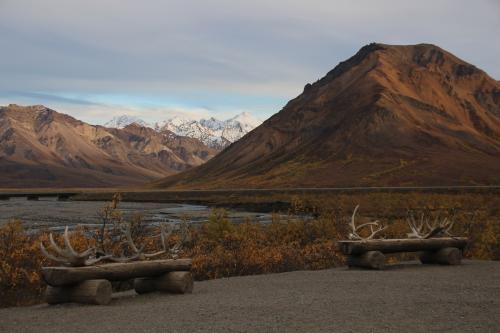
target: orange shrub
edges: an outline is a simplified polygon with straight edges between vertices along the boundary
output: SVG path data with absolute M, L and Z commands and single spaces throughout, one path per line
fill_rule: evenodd
M 45 261 L 40 252 L 37 240 L 40 236 L 31 236 L 26 233 L 19 221 L 6 224 L 0 228 L 0 298 L 5 305 L 16 305 L 20 303 L 30 302 L 40 296 L 44 288 L 39 273 L 41 266 Z
M 330 217 L 324 217 L 308 221 L 294 221 L 288 220 L 282 221 L 276 218 L 270 225 L 264 225 L 257 223 L 248 222 L 238 225 L 234 225 L 228 221 L 225 212 L 221 210 L 213 210 L 208 222 L 202 228 L 192 231 L 192 242 L 183 255 L 193 258 L 193 272 L 197 280 L 222 277 L 280 272 L 302 269 L 322 269 L 336 266 L 344 260 L 337 251 L 334 239 L 339 239 L 339 233 L 337 229 L 338 221 Z

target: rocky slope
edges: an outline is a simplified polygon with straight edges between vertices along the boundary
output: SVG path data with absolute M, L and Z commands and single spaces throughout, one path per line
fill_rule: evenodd
M 158 181 L 152 186 L 161 187 L 197 188 L 266 187 L 298 187 L 454 185 L 500 184 L 500 83 L 479 69 L 436 46 L 427 44 L 399 46 L 379 44 L 371 44 L 364 47 L 354 56 L 338 65 L 323 78 L 312 84 L 307 84 L 302 94 L 288 103 L 281 111 L 207 163 L 184 173 Z
M 25 107 L 14 105 L 0 108 L 0 187 L 65 187 L 114 186 L 138 184 L 186 170 L 203 163 L 215 155 L 217 151 L 192 138 L 181 137 L 167 130 L 159 131 L 133 124 L 120 129 L 110 129 L 100 126 L 93 126 L 66 115 L 42 106 L 33 106 Z
M 262 123 L 262 122 L 247 112 L 243 112 L 232 118 L 223 121 L 213 118 L 197 120 L 178 116 L 156 123 L 150 124 L 137 117 L 124 115 L 123 116 L 115 117 L 104 125 L 105 127 L 116 128 L 122 128 L 133 123 L 152 128 L 159 132 L 166 130 L 170 131 L 178 135 L 194 138 L 199 140 L 208 146 L 218 150 L 222 150 L 230 144 L 238 140 L 246 134 Z

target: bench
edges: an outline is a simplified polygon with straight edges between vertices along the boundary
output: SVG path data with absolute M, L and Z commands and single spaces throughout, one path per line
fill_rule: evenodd
M 383 269 L 385 266 L 385 254 L 409 252 L 420 252 L 420 261 L 425 264 L 457 265 L 461 263 L 462 254 L 464 249 L 467 244 L 467 238 L 463 237 L 444 237 L 440 238 L 418 239 L 381 239 L 359 240 L 346 240 L 338 241 L 339 250 L 348 257 L 347 263 L 349 267 L 358 267 L 374 269 Z
M 169 259 L 165 260 L 159 260 L 139 261 L 123 263 L 113 263 L 90 266 L 76 267 L 42 267 L 42 277 L 48 285 L 45 296 L 47 303 L 52 304 L 57 304 L 70 302 L 105 305 L 111 301 L 112 293 L 111 281 L 121 281 L 134 279 L 134 289 L 139 294 L 157 291 L 171 293 L 191 293 L 193 289 L 193 279 L 191 271 L 192 259 Z

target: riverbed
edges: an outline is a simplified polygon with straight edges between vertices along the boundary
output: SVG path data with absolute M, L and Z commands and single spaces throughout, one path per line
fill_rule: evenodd
M 45 229 L 58 230 L 67 225 L 73 227 L 80 225 L 92 226 L 101 224 L 102 219 L 100 214 L 107 202 L 101 201 L 59 201 L 55 198 L 41 198 L 36 201 L 31 201 L 21 197 L 0 202 L 0 226 L 12 220 L 20 220 L 27 229 Z M 141 216 L 142 220 L 148 223 L 169 222 L 178 222 L 184 219 L 193 224 L 198 224 L 207 221 L 213 208 L 208 206 L 179 203 L 130 202 L 129 202 L 121 202 L 119 208 L 123 215 L 124 219 L 131 219 L 137 214 Z M 244 211 L 239 211 L 227 209 L 228 217 L 233 223 L 242 223 L 246 221 L 251 221 L 263 223 L 268 223 L 272 221 L 272 214 Z

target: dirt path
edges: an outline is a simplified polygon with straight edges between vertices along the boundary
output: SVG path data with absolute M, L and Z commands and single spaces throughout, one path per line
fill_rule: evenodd
M 0 309 L 0 332 L 274 332 L 418 332 L 441 331 L 466 332 L 500 332 L 500 262 L 465 261 L 464 265 L 455 267 L 425 266 L 410 263 L 393 267 L 385 271 L 350 270 L 343 268 L 319 271 L 306 271 L 215 280 L 195 283 L 195 292 L 191 295 L 176 296 L 155 294 L 138 296 L 127 293 L 120 295 L 107 306 L 58 305 L 50 307 L 46 305 L 32 307 Z

